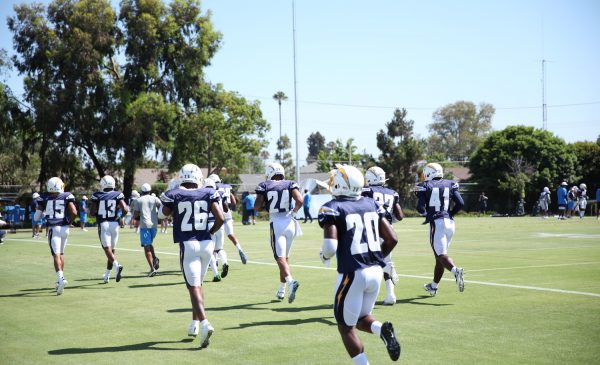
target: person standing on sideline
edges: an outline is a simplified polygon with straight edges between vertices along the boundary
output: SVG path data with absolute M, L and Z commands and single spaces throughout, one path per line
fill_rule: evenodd
M 580 219 L 583 219 L 585 215 L 585 212 L 587 204 L 587 188 L 586 184 L 582 183 L 581 183 L 579 187 L 579 190 L 577 200 L 577 205 Z
M 544 187 L 542 192 L 540 194 L 539 198 L 538 203 L 542 216 L 543 220 L 548 218 L 548 211 L 551 200 L 550 193 L 550 191 L 548 187 Z
M 47 181 L 47 193 L 40 197 L 40 201 L 37 206 L 34 220 L 39 221 L 44 215 L 49 229 L 48 241 L 57 277 L 56 290 L 57 295 L 61 295 L 68 281 L 64 277 L 64 253 L 69 234 L 69 229 L 77 214 L 75 199 L 72 193 L 68 192 L 64 192 L 64 183 L 59 177 L 53 177 Z
M 135 233 L 139 233 L 139 224 L 134 215 L 133 212 L 130 212 L 131 216 L 129 224 L 130 225 L 130 229 L 135 228 Z M 136 200 L 140 197 L 140 193 L 136 190 L 132 190 L 131 195 L 131 197 L 129 201 L 129 205 L 132 209 L 135 205 Z
M 312 197 L 307 188 L 304 190 L 303 205 L 304 219 L 303 223 L 307 223 L 307 219 L 310 219 L 310 223 L 313 223 L 313 219 L 310 212 L 310 206 Z
M 80 210 L 79 214 L 80 216 L 81 230 L 84 231 L 88 231 L 85 227 L 87 222 L 88 208 L 87 200 L 88 200 L 87 196 L 83 195 L 81 200 L 80 203 Z
M 288 302 L 292 303 L 295 299 L 296 293 L 300 285 L 298 281 L 293 279 L 289 262 L 289 255 L 295 237 L 300 234 L 295 215 L 302 205 L 302 197 L 300 193 L 298 184 L 294 181 L 286 180 L 283 166 L 278 163 L 270 163 L 266 168 L 266 181 L 259 183 L 256 189 L 257 196 L 254 207 L 257 212 L 263 209 L 269 212 L 270 224 L 270 241 L 272 250 L 279 269 L 280 284 L 275 296 L 279 300 L 284 300 L 286 289 L 286 283 L 289 288 Z M 295 203 L 292 208 L 292 199 Z
M 464 207 L 464 202 L 459 192 L 459 185 L 454 181 L 443 179 L 443 167 L 437 163 L 430 163 L 425 166 L 421 177 L 423 181 L 415 186 L 418 199 L 417 211 L 426 218 L 425 223 L 430 223 L 430 241 L 436 260 L 432 282 L 424 285 L 424 289 L 432 296 L 436 295 L 438 287 L 444 273 L 444 269 L 451 271 L 455 278 L 456 283 L 460 292 L 464 292 L 464 269 L 456 266 L 448 253 L 455 230 L 455 223 L 453 217 Z M 455 204 L 451 209 L 450 205 L 450 199 Z
M 254 209 L 255 201 L 256 199 L 254 195 L 249 193 L 244 197 L 243 201 L 242 201 L 244 205 L 248 212 L 248 224 L 256 225 L 255 224 L 256 222 L 255 217 L 256 215 Z
M 38 206 L 41 201 L 40 198 L 40 194 L 36 192 L 32 194 L 32 201 L 30 205 L 30 218 L 32 222 L 32 238 L 37 239 L 39 238 L 39 234 L 41 230 L 42 224 L 42 220 L 37 220 L 35 219 L 35 215 Z
M 478 216 L 482 214 L 485 215 L 487 210 L 487 204 L 488 198 L 485 194 L 485 192 L 481 192 L 481 193 L 478 200 L 479 202 L 479 212 Z
M 383 272 L 382 268 L 386 265 L 383 258 L 389 255 L 397 243 L 397 237 L 386 217 L 387 213 L 383 206 L 370 197 L 361 196 L 365 178 L 359 170 L 352 166 L 337 164 L 337 170 L 329 181 L 330 190 L 334 198 L 320 208 L 318 217 L 319 225 L 324 229 L 324 238 L 320 254 L 321 259 L 325 265 L 329 266 L 329 260 L 335 255 L 337 259 L 337 277 L 334 293 L 334 314 L 343 343 L 354 364 L 368 364 L 363 344 L 357 334 L 356 329 L 375 334 L 382 339 L 392 360 L 397 361 L 400 355 L 401 348 L 394 331 L 392 323 L 388 322 L 381 323 L 371 314 L 379 292 Z
M 104 284 L 109 282 L 111 272 L 114 266 L 116 272 L 116 282 L 120 282 L 123 269 L 123 266 L 118 263 L 115 252 L 118 241 L 120 223 L 117 211 L 119 208 L 124 215 L 130 210 L 125 202 L 123 193 L 115 190 L 116 183 L 114 177 L 107 175 L 100 180 L 100 186 L 102 190 L 94 193 L 91 199 L 92 204 L 90 212 L 91 216 L 96 216 L 97 220 L 100 240 L 105 254 L 107 258 L 107 263 L 106 270 L 103 276 Z
M 167 191 L 161 195 L 162 207 L 159 211 L 159 217 L 164 219 L 171 214 L 174 218 L 173 229 L 173 242 L 179 244 L 181 269 L 189 292 L 192 308 L 192 321 L 188 329 L 188 335 L 196 337 L 201 328 L 200 348 L 208 347 L 214 328 L 208 320 L 205 311 L 202 283 L 214 251 L 214 243 L 211 237 L 222 227 L 224 220 L 224 215 L 218 203 L 220 198 L 216 190 L 209 188 L 201 188 L 203 177 L 201 170 L 195 164 L 186 164 L 181 169 L 179 175 L 180 187 Z M 209 212 L 216 218 L 209 230 L 208 223 Z
M 596 204 L 597 220 L 600 220 L 600 187 L 598 187 L 596 191 Z
M 384 186 L 387 181 L 385 171 L 381 168 L 377 166 L 373 166 L 366 171 L 365 178 L 368 185 L 362 189 L 362 196 L 368 197 L 374 199 L 378 204 L 382 206 L 386 213 L 385 217 L 390 224 L 401 221 L 404 217 L 399 201 L 399 194 L 388 187 Z M 394 305 L 396 302 L 396 297 L 394 292 L 394 288 L 397 283 L 399 278 L 390 254 L 384 257 L 385 266 L 383 272 L 384 281 L 387 293 L 383 303 L 385 305 Z
M 145 182 L 141 187 L 141 195 L 136 199 L 132 200 L 132 218 L 137 221 L 140 234 L 140 239 L 141 245 L 144 249 L 144 253 L 150 269 L 148 276 L 151 277 L 155 276 L 159 267 L 159 259 L 155 254 L 153 243 L 157 233 L 158 221 L 158 209 L 161 205 L 161 201 L 155 196 L 151 195 L 151 185 Z
M 566 188 L 568 185 L 566 181 L 563 181 L 559 187 L 558 188 L 556 194 L 557 194 L 558 214 L 558 219 L 563 220 L 567 218 L 565 218 L 565 214 L 567 207 L 568 202 L 567 199 L 568 194 Z
M 227 209 L 224 209 L 224 214 L 225 220 L 224 224 L 225 232 L 228 238 L 234 245 L 237 248 L 242 264 L 247 264 L 247 258 L 242 248 L 241 244 L 235 235 L 234 236 L 232 211 L 231 207 L 235 206 L 237 202 L 235 195 L 232 191 L 232 187 L 228 184 L 222 183 L 221 178 L 216 174 L 211 174 L 208 178 L 213 180 L 216 185 L 216 189 L 223 192 L 223 204 L 227 204 Z
M 575 207 L 577 199 L 578 188 L 574 185 L 568 190 L 567 199 L 567 203 L 566 218 L 571 218 L 575 209 Z

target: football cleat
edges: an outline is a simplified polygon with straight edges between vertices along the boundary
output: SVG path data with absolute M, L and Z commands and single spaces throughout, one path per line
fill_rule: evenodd
M 276 294 L 276 299 L 280 300 L 281 302 L 284 299 L 285 295 L 285 288 L 281 289 L 279 289 Z
M 394 305 L 396 302 L 396 297 L 392 294 L 388 294 L 390 295 L 387 295 L 383 302 L 384 305 Z
M 429 293 L 432 297 L 436 295 L 437 291 L 437 288 L 433 288 L 429 282 L 428 284 L 427 284 L 423 286 L 425 291 L 429 292 Z
M 457 268 L 455 274 L 455 279 L 460 293 L 464 291 L 464 272 L 463 268 Z
M 247 262 L 247 258 L 243 250 L 239 250 L 239 253 L 242 264 L 246 264 Z
M 62 294 L 64 290 L 65 284 L 64 280 L 57 283 L 56 291 L 57 295 L 61 295 Z
M 225 263 L 224 262 L 221 274 L 221 278 L 225 278 L 228 274 L 229 265 Z
M 158 270 L 159 268 L 159 261 L 160 261 L 158 257 L 154 257 L 153 262 L 153 264 L 154 270 Z
M 117 268 L 116 273 L 116 279 L 115 277 L 116 282 L 119 282 L 121 279 L 121 275 L 123 268 L 122 264 L 121 266 L 120 264 Z
M 386 346 L 386 348 L 390 357 L 393 361 L 397 361 L 400 356 L 401 351 L 401 347 L 396 337 L 392 324 L 389 322 L 384 322 L 381 329 L 380 337 Z
M 297 280 L 293 280 L 291 284 L 290 285 L 290 289 L 288 299 L 288 303 L 292 303 L 295 299 L 296 293 L 298 289 L 300 284 L 299 283 Z
M 103 281 L 104 283 L 108 283 L 109 282 L 110 274 L 111 273 L 105 273 L 103 276 Z
M 220 282 L 221 280 L 221 275 L 217 274 L 215 275 L 214 276 L 212 281 L 215 282 Z
M 199 322 L 193 321 L 190 324 L 189 328 L 188 326 L 188 336 L 195 337 L 198 335 L 199 331 Z
M 210 338 L 214 332 L 214 329 L 210 323 L 209 322 L 206 326 L 202 326 L 201 332 L 200 343 L 200 347 L 202 348 L 206 348 L 210 343 Z
M 148 273 L 148 277 L 153 277 L 157 274 L 157 270 L 153 270 Z

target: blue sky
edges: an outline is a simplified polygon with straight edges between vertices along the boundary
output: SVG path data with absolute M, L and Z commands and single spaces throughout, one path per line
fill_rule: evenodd
M 375 135 L 392 118 L 395 107 L 406 108 L 417 134 L 424 137 L 429 134 L 427 127 L 436 109 L 460 100 L 491 103 L 497 109 L 492 124 L 495 131 L 514 124 L 542 127 L 542 59 L 546 60 L 547 129 L 569 142 L 596 139 L 600 133 L 600 0 L 553 1 L 416 1 L 382 0 L 369 2 L 350 0 L 296 0 L 296 53 L 298 105 L 298 142 L 301 164 L 307 153 L 306 138 L 317 130 L 329 140 L 353 138 L 358 150 L 378 156 Z M 292 10 L 292 0 L 204 0 L 201 5 L 204 11 L 210 8 L 215 28 L 223 33 L 223 44 L 207 71 L 208 79 L 261 104 L 264 116 L 272 125 L 270 152 L 275 155 L 275 141 L 279 135 L 278 105 L 271 97 L 277 91 L 284 91 L 290 98 L 282 105 L 282 128 L 295 145 Z M 0 6 L 1 31 L 0 47 L 13 52 L 5 20 L 12 11 L 12 4 L 22 1 L 4 0 Z M 7 80 L 14 90 L 21 90 L 19 78 L 13 77 Z

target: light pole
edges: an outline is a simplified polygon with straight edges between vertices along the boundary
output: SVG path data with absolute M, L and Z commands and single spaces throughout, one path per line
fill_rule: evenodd
M 297 92 L 296 61 L 296 32 L 295 9 L 295 0 L 292 0 L 293 29 L 293 59 L 294 81 L 294 100 L 295 122 L 295 136 L 296 158 L 296 180 L 299 184 L 300 182 L 299 153 L 298 138 L 298 99 Z

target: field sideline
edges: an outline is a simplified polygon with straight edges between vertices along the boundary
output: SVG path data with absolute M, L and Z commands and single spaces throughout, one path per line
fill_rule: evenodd
M 122 229 L 117 252 L 119 261 L 124 267 L 122 282 L 101 283 L 105 260 L 94 227 L 85 233 L 73 227 L 65 255 L 65 277 L 70 281 L 62 296 L 56 296 L 54 289 L 55 275 L 48 247 L 44 239 L 34 240 L 28 230 L 8 235 L 0 250 L 0 364 L 189 364 L 201 361 L 206 364 L 351 364 L 339 337 L 331 308 L 335 269 L 323 267 L 318 257 L 323 234 L 317 223 L 301 225 L 305 235 L 297 239 L 291 253 L 292 274 L 301 284 L 294 304 L 275 301 L 278 273 L 268 242 L 268 224 L 260 221 L 256 226 L 243 226 L 237 221 L 234 230 L 249 258 L 248 265 L 242 265 L 232 244 L 227 239 L 225 246 L 231 266 L 229 276 L 219 283 L 213 283 L 210 269 L 204 284 L 208 317 L 216 330 L 207 349 L 198 350 L 198 340 L 187 337 L 187 327 L 191 319 L 189 298 L 178 265 L 178 247 L 172 244 L 172 234 L 159 234 L 155 246 L 161 261 L 159 276 L 146 278 L 148 270 L 137 235 L 129 228 Z M 401 279 L 396 289 L 397 305 L 381 306 L 385 291 L 383 287 L 374 314 L 380 321 L 393 321 L 402 345 L 401 364 L 600 364 L 600 222 L 593 218 L 559 221 L 555 219 L 458 217 L 456 234 L 450 252 L 456 263 L 465 268 L 465 293 L 459 293 L 448 271 L 436 297 L 429 297 L 421 286 L 432 279 L 433 257 L 428 242 L 428 229 L 415 217 L 393 225 L 400 239 L 393 256 Z M 371 334 L 359 333 L 371 364 L 387 364 L 391 362 L 380 339 Z

